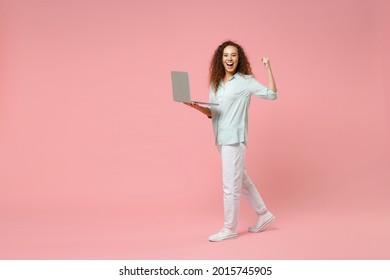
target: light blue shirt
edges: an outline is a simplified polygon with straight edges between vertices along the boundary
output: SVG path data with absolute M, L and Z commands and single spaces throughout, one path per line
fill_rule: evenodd
M 248 112 L 250 104 L 251 96 L 254 95 L 267 99 L 276 99 L 278 94 L 258 82 L 253 76 L 237 73 L 225 84 L 221 81 L 216 93 L 211 87 L 210 92 L 210 103 L 218 103 L 218 106 L 209 106 L 212 114 L 212 121 L 215 138 L 215 143 L 219 145 L 231 145 L 243 142 L 246 146 L 248 133 Z

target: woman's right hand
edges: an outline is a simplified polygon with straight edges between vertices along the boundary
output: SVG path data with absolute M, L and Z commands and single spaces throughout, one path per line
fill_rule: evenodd
M 209 117 L 211 117 L 211 110 L 209 108 L 205 107 L 203 107 L 197 104 L 192 102 L 188 103 L 189 102 L 183 102 L 184 104 L 197 110 Z
M 191 102 L 183 102 L 184 104 L 193 108 L 199 110 L 201 106 L 198 105 L 198 104 Z

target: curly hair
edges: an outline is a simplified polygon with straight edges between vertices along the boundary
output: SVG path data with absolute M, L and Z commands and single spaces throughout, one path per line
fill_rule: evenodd
M 216 49 L 213 56 L 210 64 L 209 73 L 209 81 L 210 85 L 215 92 L 218 90 L 219 84 L 221 80 L 225 77 L 225 69 L 222 61 L 223 53 L 224 49 L 228 46 L 233 46 L 237 48 L 238 52 L 238 64 L 236 70 L 236 72 L 242 73 L 248 75 L 252 75 L 251 67 L 246 55 L 242 47 L 236 43 L 232 41 L 225 41 Z

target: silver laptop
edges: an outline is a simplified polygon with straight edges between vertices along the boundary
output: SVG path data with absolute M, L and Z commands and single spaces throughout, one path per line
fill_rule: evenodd
M 220 105 L 216 103 L 211 103 L 195 101 L 191 100 L 190 92 L 189 73 L 187 72 L 171 71 L 172 84 L 173 100 L 179 102 L 210 105 Z

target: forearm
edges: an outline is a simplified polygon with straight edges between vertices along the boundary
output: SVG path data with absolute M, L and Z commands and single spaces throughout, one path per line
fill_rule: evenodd
M 273 74 L 270 66 L 268 67 L 266 67 L 267 74 L 268 80 L 268 88 L 272 90 L 272 91 L 276 93 L 277 91 L 275 80 L 273 76 Z
M 270 61 L 268 57 L 264 57 L 263 56 L 262 61 L 265 67 L 267 72 L 268 82 L 268 88 L 274 92 L 275 94 L 277 91 L 276 85 L 271 68 Z
M 207 107 L 198 106 L 199 108 L 198 110 L 202 113 L 206 115 L 207 117 L 211 117 L 211 110 Z

